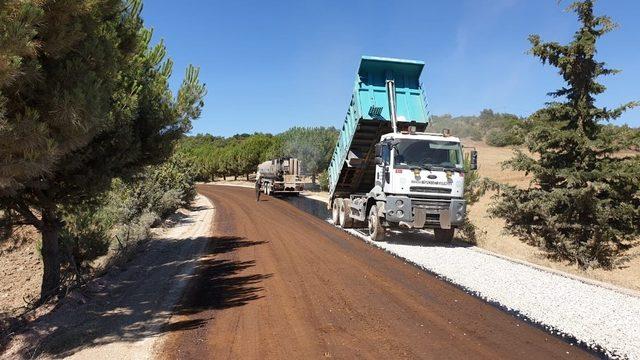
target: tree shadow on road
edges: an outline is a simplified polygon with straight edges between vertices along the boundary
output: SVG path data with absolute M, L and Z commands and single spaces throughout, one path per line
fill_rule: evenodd
M 197 329 L 213 318 L 209 313 L 198 319 L 182 319 L 169 323 L 173 314 L 186 315 L 244 305 L 261 297 L 259 283 L 271 275 L 241 273 L 254 266 L 253 261 L 237 261 L 218 258 L 223 254 L 242 248 L 261 245 L 265 241 L 250 241 L 236 237 L 198 237 L 190 239 L 165 239 L 152 241 L 144 250 L 147 254 L 133 260 L 121 269 L 113 269 L 104 276 L 89 283 L 77 297 L 65 299 L 59 309 L 43 317 L 33 324 L 32 330 L 48 333 L 43 339 L 29 343 L 21 355 L 27 358 L 42 356 L 56 358 L 69 356 L 86 348 L 117 342 L 135 342 L 170 332 Z M 205 248 L 204 255 L 198 258 L 192 252 L 184 251 L 183 241 L 193 242 L 193 246 L 200 249 Z

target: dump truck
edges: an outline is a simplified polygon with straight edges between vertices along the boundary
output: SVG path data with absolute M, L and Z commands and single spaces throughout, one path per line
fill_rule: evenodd
M 425 64 L 420 61 L 374 57 L 362 57 L 355 81 L 355 86 L 344 122 L 328 169 L 330 198 L 329 206 L 334 224 L 345 228 L 366 226 L 370 239 L 376 241 L 383 240 L 388 229 L 433 229 L 437 241 L 448 242 L 453 239 L 455 228 L 463 224 L 466 214 L 466 204 L 464 198 L 464 168 L 463 149 L 459 138 L 453 136 L 447 131 L 440 133 L 425 132 L 430 119 L 426 104 L 426 99 L 419 79 Z M 470 152 L 471 170 L 477 169 L 477 151 Z
M 279 158 L 264 162 L 258 165 L 257 175 L 257 180 L 260 184 L 261 190 L 268 195 L 297 195 L 304 190 L 303 183 L 301 179 L 301 169 L 299 160 L 294 158 Z

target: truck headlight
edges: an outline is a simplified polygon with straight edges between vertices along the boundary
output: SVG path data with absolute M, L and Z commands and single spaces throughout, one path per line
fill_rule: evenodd
M 402 218 L 404 216 L 404 212 L 402 210 L 398 210 L 396 213 L 396 215 L 398 218 Z
M 402 200 L 397 200 L 395 204 L 397 208 L 398 207 L 402 207 L 404 204 Z

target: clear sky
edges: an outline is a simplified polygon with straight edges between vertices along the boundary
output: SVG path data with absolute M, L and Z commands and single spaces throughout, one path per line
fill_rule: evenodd
M 209 87 L 202 118 L 195 122 L 193 133 L 208 133 L 225 136 L 246 132 L 280 132 L 292 126 L 341 126 L 348 104 L 360 57 L 366 55 L 415 59 L 427 63 L 422 78 L 431 114 L 475 115 L 485 108 L 526 116 L 541 107 L 548 99 L 545 94 L 561 86 L 561 80 L 554 70 L 526 53 L 529 48 L 527 36 L 532 33 L 540 34 L 543 40 L 567 42 L 578 26 L 575 15 L 565 11 L 569 1 L 545 0 L 417 0 L 413 1 L 317 0 L 258 1 L 248 0 L 146 0 L 143 12 L 146 25 L 154 28 L 154 40 L 164 39 L 170 54 L 176 64 L 171 86 L 176 89 L 185 68 L 190 62 L 201 67 L 201 78 Z M 632 100 L 640 100 L 640 0 L 600 0 L 596 5 L 596 11 L 610 16 L 621 26 L 600 40 L 599 59 L 624 72 L 603 80 L 608 92 L 599 98 L 599 105 L 611 107 Z M 640 109 L 629 111 L 619 122 L 640 127 Z

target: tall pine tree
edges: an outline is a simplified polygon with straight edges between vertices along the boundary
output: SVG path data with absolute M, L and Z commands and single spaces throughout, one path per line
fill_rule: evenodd
M 172 142 L 190 129 L 191 120 L 199 116 L 205 89 L 199 82 L 197 69 L 190 67 L 177 96 L 171 94 L 167 81 L 173 68 L 163 45 L 150 46 L 151 32 L 144 28 L 140 16 L 142 0 L 0 0 L 0 222 L 8 231 L 19 225 L 33 225 L 42 235 L 42 256 L 44 271 L 41 292 L 41 301 L 57 292 L 60 285 L 60 262 L 59 235 L 64 225 L 62 215 L 81 205 L 85 205 L 108 186 L 113 177 L 131 174 L 145 165 L 164 161 L 170 153 Z
M 569 9 L 576 13 L 581 25 L 570 44 L 564 45 L 554 42 L 543 43 L 538 35 L 532 35 L 529 39 L 532 45 L 531 53 L 544 63 L 556 67 L 566 83 L 565 87 L 549 94 L 554 100 L 531 116 L 533 127 L 527 138 L 526 145 L 529 151 L 537 156 L 532 157 L 520 152 L 504 166 L 533 175 L 529 189 L 507 188 L 494 206 L 493 214 L 505 218 L 508 230 L 526 242 L 540 247 L 553 257 L 570 261 L 584 267 L 600 266 L 610 267 L 621 254 L 632 246 L 640 234 L 640 155 L 627 152 L 638 139 L 604 124 L 618 117 L 626 110 L 639 104 L 631 102 L 612 110 L 596 106 L 595 96 L 605 92 L 605 87 L 596 81 L 600 76 L 616 74 L 617 70 L 608 69 L 604 63 L 596 60 L 596 43 L 599 38 L 616 27 L 608 16 L 594 16 L 592 0 L 573 2 Z

